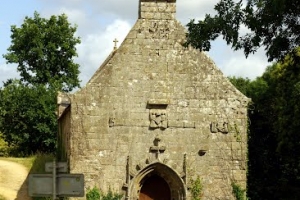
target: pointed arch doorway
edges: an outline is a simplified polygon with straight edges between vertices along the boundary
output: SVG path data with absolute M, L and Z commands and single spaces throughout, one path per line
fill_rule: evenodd
M 171 193 L 170 188 L 167 182 L 161 177 L 157 175 L 152 175 L 152 176 L 146 179 L 142 186 L 139 197 L 139 200 L 171 200 Z
M 171 167 L 160 162 L 156 162 L 146 166 L 145 168 L 141 169 L 137 175 L 132 179 L 130 186 L 129 199 L 132 200 L 181 200 L 186 198 L 186 188 L 185 184 L 179 174 L 174 171 Z

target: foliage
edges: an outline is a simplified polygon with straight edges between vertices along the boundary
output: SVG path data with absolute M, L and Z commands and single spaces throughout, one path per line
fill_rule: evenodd
M 121 199 L 123 195 L 112 192 L 112 191 L 110 188 L 107 194 L 104 194 L 96 187 L 93 188 L 88 190 L 88 193 L 87 191 L 86 196 L 87 200 L 100 200 L 101 197 L 101 200 L 119 200 Z
M 78 78 L 79 72 L 79 65 L 73 62 L 73 57 L 77 56 L 76 49 L 76 45 L 80 43 L 80 39 L 74 36 L 76 31 L 76 27 L 71 26 L 67 19 L 67 15 L 51 16 L 50 19 L 41 18 L 39 14 L 36 11 L 33 18 L 26 16 L 24 21 L 21 27 L 11 26 L 12 37 L 12 44 L 8 49 L 8 53 L 4 57 L 8 63 L 15 63 L 19 66 L 17 68 L 20 73 L 22 83 L 29 85 L 37 85 L 41 84 L 53 88 L 66 91 L 70 91 L 74 88 L 79 87 L 79 82 Z
M 249 78 L 236 77 L 234 76 L 232 77 L 228 77 L 228 78 L 233 85 L 237 88 L 238 88 L 238 90 L 248 97 L 250 95 L 248 89 L 249 91 L 249 85 L 251 81 Z
M 52 162 L 55 158 L 56 157 L 52 154 L 38 153 L 33 156 L 29 157 L 33 159 L 32 166 L 30 169 L 30 173 L 46 173 L 45 168 L 45 164 L 48 162 Z
M 242 189 L 240 185 L 239 185 L 234 182 L 230 185 L 232 185 L 232 193 L 234 196 L 236 200 L 245 200 L 245 191 L 247 190 Z
M 274 109 L 278 117 L 275 120 L 272 127 L 276 135 L 277 142 L 276 149 L 279 159 L 279 169 L 280 173 L 279 180 L 280 184 L 279 187 L 279 191 L 287 194 L 289 199 L 296 199 L 296 195 L 300 196 L 299 188 L 300 190 L 300 173 L 299 169 L 300 163 L 300 154 L 299 156 L 300 148 L 300 137 L 299 133 L 300 123 L 298 119 L 300 118 L 300 106 L 298 100 L 300 96 L 298 85 L 299 87 L 300 80 L 300 53 L 298 53 L 298 62 L 295 62 L 295 58 L 286 57 L 283 63 L 279 63 L 275 66 L 274 75 L 276 79 L 273 83 L 274 84 L 276 97 L 274 102 L 276 106 Z
M 102 193 L 101 197 L 102 195 L 102 200 L 120 200 L 121 199 L 123 195 L 112 192 L 110 188 L 108 192 L 108 193 L 104 195 Z
M 192 20 L 187 24 L 188 30 L 186 45 L 192 44 L 191 45 L 201 50 L 208 51 L 211 47 L 210 41 L 215 39 L 222 35 L 224 40 L 231 45 L 234 50 L 243 49 L 246 57 L 250 54 L 256 52 L 259 47 L 265 47 L 267 56 L 270 61 L 283 59 L 286 55 L 296 53 L 296 49 L 300 44 L 300 36 L 299 32 L 300 28 L 300 23 L 299 19 L 300 11 L 300 0 L 287 1 L 285 0 L 248 0 L 246 5 L 244 6 L 242 1 L 234 2 L 234 0 L 221 0 L 214 6 L 217 14 L 214 16 L 207 14 L 204 20 L 196 22 Z M 246 27 L 248 32 L 245 34 L 240 31 L 242 26 Z
M 249 82 L 246 80 L 241 84 L 236 84 L 237 88 L 241 87 L 241 91 L 247 93 L 254 103 L 249 113 L 250 120 L 250 131 L 248 141 L 248 154 L 249 158 L 248 165 L 248 173 L 247 194 L 250 199 L 275 199 L 296 200 L 300 195 L 300 173 L 299 169 L 300 163 L 300 137 L 299 133 L 300 123 L 298 119 L 300 118 L 300 106 L 298 102 L 299 97 L 300 63 L 296 59 L 300 60 L 300 55 L 292 58 L 288 56 L 281 62 L 269 66 L 261 77 Z M 236 80 L 231 82 L 235 84 Z
M 86 194 L 86 199 L 89 200 L 100 200 L 100 190 L 96 187 L 93 188 L 88 190 L 88 192 Z
M 42 18 L 36 11 L 33 18 L 26 17 L 21 27 L 11 26 L 11 32 L 12 44 L 8 49 L 8 53 L 3 55 L 8 63 L 16 63 L 21 79 L 19 80 L 8 80 L 4 83 L 4 87 L 0 91 L 0 130 L 3 134 L 3 137 L 10 147 L 14 147 L 15 152 L 20 156 L 29 155 L 38 151 L 43 152 L 53 152 L 56 145 L 56 134 L 57 130 L 56 113 L 56 95 L 57 91 L 70 91 L 79 86 L 79 82 L 78 78 L 79 72 L 79 65 L 73 62 L 73 57 L 77 56 L 76 49 L 76 45 L 80 43 L 80 39 L 74 36 L 77 28 L 69 23 L 66 15 L 52 16 L 48 19 Z
M 5 139 L 4 141 L 3 136 L 1 132 L 0 134 L 0 157 L 4 156 L 8 156 L 9 154 L 9 148 L 7 142 L 5 142 Z
M 17 147 L 18 152 L 21 152 L 25 155 L 30 155 L 38 151 L 45 152 L 53 152 L 56 144 L 56 138 L 57 126 L 55 110 L 56 110 L 56 92 L 48 89 L 41 85 L 31 86 L 25 86 L 20 81 L 16 80 L 6 84 L 5 84 L 4 88 L 0 90 L 0 131 L 2 132 L 4 140 L 9 144 L 7 145 Z
M 191 185 L 190 189 L 192 196 L 192 200 L 201 200 L 201 198 L 203 194 L 203 186 L 201 182 L 201 180 L 198 176 L 195 180 L 191 179 Z

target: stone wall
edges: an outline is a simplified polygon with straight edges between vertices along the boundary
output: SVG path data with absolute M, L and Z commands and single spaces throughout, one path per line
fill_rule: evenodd
M 245 188 L 246 184 L 247 126 L 247 107 L 248 99 L 244 96 L 229 82 L 206 54 L 191 48 L 184 48 L 182 45 L 185 39 L 185 30 L 176 20 L 150 19 L 141 18 L 136 23 L 118 50 L 114 51 L 99 69 L 84 88 L 70 96 L 70 142 L 68 146 L 70 152 L 68 157 L 71 173 L 85 173 L 86 188 L 96 186 L 106 191 L 110 188 L 117 192 L 122 193 L 130 199 L 136 199 L 139 187 L 146 171 L 153 170 L 163 176 L 174 190 L 181 187 L 177 180 L 182 180 L 184 190 L 181 197 L 177 196 L 173 199 L 185 198 L 190 199 L 189 189 L 191 180 L 200 177 L 204 188 L 203 199 L 233 199 L 231 183 L 236 182 Z M 154 2 L 143 2 L 150 5 Z M 141 7 L 141 11 L 149 9 Z M 176 174 L 179 178 L 172 179 Z M 164 169 L 169 172 L 163 173 Z
M 170 20 L 175 19 L 176 11 L 176 0 L 168 1 L 158 1 L 156 2 L 144 0 L 140 0 L 139 14 L 139 18 L 142 19 L 148 19 L 152 20 L 153 19 L 158 20 L 162 19 L 163 20 Z
M 57 147 L 58 155 L 58 159 L 61 161 L 67 161 L 70 155 L 70 138 L 71 122 L 70 101 L 70 100 L 67 94 L 62 93 L 58 93 L 57 100 L 58 108 L 57 113 L 59 121 L 58 126 L 58 131 L 57 142 L 58 146 Z

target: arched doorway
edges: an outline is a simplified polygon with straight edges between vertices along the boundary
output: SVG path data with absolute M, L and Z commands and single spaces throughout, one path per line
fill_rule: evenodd
M 139 171 L 139 173 L 133 177 L 131 181 L 128 196 L 130 200 L 181 200 L 186 198 L 186 188 L 185 184 L 182 179 L 171 167 L 160 162 L 156 162 L 148 165 Z
M 152 176 L 146 179 L 142 186 L 139 197 L 139 200 L 171 200 L 171 193 L 170 188 L 167 182 L 161 177 L 157 175 L 152 175 Z

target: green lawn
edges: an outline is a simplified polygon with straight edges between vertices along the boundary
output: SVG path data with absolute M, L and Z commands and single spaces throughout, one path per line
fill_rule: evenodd
M 46 162 L 50 162 L 53 161 L 54 156 L 53 155 L 45 154 L 38 154 L 33 156 L 21 158 L 11 157 L 0 157 L 1 160 L 5 160 L 10 161 L 21 164 L 22 165 L 26 167 L 30 173 L 42 173 L 44 172 L 45 164 Z M 0 199 L 1 200 L 1 197 Z
M 5 160 L 14 162 L 20 164 L 24 166 L 29 170 L 31 169 L 34 162 L 36 158 L 36 156 L 33 156 L 29 157 L 22 158 L 8 157 L 0 157 L 1 160 Z

